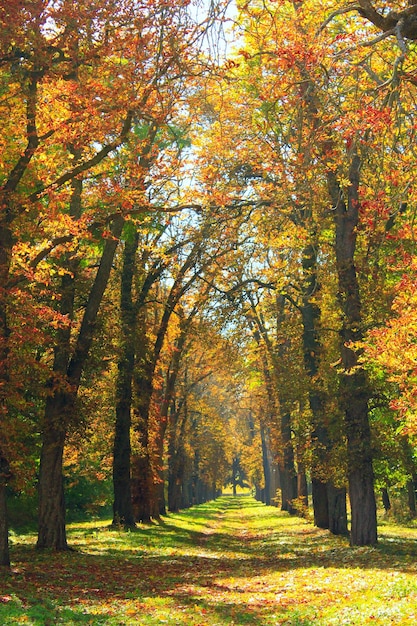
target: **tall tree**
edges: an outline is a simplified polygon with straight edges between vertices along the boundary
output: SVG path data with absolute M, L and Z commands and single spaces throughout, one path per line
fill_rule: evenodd
M 13 112 L 8 122 L 17 122 L 6 147 L 1 192 L 0 236 L 1 240 L 1 347 L 2 389 L 10 386 L 10 314 L 16 277 L 27 279 L 29 269 L 34 270 L 49 262 L 52 269 L 68 276 L 61 281 L 71 284 L 75 256 L 71 250 L 72 243 L 85 245 L 92 237 L 104 240 L 102 260 L 87 301 L 83 322 L 77 310 L 76 319 L 70 321 L 70 295 L 66 291 L 67 305 L 61 302 L 64 327 L 56 338 L 63 340 L 70 326 L 80 325 L 74 354 L 69 355 L 64 344 L 56 346 L 43 427 L 44 443 L 41 462 L 39 547 L 66 548 L 61 479 L 49 483 L 52 468 L 57 477 L 60 470 L 66 425 L 74 405 L 73 399 L 92 340 L 94 323 L 124 218 L 140 202 L 147 204 L 142 190 L 136 190 L 131 170 L 124 176 L 130 180 L 128 186 L 104 169 L 104 162 L 115 155 L 122 144 L 133 139 L 132 124 L 165 124 L 181 101 L 182 81 L 193 73 L 198 53 L 196 42 L 208 26 L 196 24 L 182 1 L 168 7 L 166 3 L 128 2 L 122 4 L 78 2 L 76 14 L 70 2 L 12 3 L 2 14 L 1 61 L 4 90 L 10 97 L 5 105 Z M 34 245 L 24 266 L 13 266 L 14 252 L 29 233 Z M 141 153 L 147 142 L 147 135 L 133 142 Z M 81 179 L 83 189 L 81 214 L 75 212 L 76 203 L 80 207 Z

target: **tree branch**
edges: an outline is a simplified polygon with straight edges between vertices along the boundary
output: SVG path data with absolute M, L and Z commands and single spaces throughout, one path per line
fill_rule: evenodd
M 33 193 L 28 198 L 30 202 L 35 202 L 45 194 L 45 192 L 52 188 L 58 188 L 76 177 L 80 174 L 88 170 L 101 162 L 108 154 L 116 149 L 124 143 L 129 133 L 132 123 L 134 115 L 133 111 L 131 110 L 127 112 L 122 129 L 118 138 L 106 145 L 91 158 L 82 162 L 78 165 L 58 178 L 53 182 L 45 186 Z

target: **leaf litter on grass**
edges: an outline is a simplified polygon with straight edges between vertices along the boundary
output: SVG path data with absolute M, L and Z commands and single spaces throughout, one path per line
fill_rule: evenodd
M 417 531 L 398 527 L 382 527 L 380 543 L 377 548 L 351 548 L 346 538 L 335 537 L 303 520 L 257 502 L 248 496 L 228 497 L 165 518 L 159 523 L 139 527 L 136 531 L 128 532 L 112 528 L 106 523 L 69 525 L 69 541 L 78 551 L 68 553 L 34 552 L 35 537 L 15 537 L 11 550 L 13 565 L 11 573 L 1 572 L 0 624 L 103 624 L 107 626 L 169 624 L 191 626 L 313 624 L 320 626 L 358 624 L 415 624 L 417 620 Z

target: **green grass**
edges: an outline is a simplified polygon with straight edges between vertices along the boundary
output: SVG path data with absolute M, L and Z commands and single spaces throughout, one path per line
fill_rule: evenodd
M 246 495 L 228 496 L 181 513 L 165 517 L 161 523 L 142 526 L 131 532 L 113 530 L 106 522 L 73 523 L 68 528 L 69 542 L 77 551 L 64 553 L 34 551 L 34 535 L 13 535 L 11 549 L 12 571 L 0 573 L 0 625 L 99 624 L 110 626 L 169 624 L 174 625 L 307 625 L 416 624 L 417 618 L 417 529 L 385 524 L 380 527 L 380 541 L 376 548 L 350 548 L 346 539 L 334 537 L 299 518 L 293 518 L 275 508 L 262 505 Z

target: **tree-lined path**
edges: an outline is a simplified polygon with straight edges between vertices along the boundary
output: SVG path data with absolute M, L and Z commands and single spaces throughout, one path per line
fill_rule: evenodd
M 278 499 L 282 510 L 299 515 L 310 505 L 316 527 L 350 539 L 352 547 L 376 546 L 378 506 L 402 519 L 417 519 L 417 271 L 416 165 L 417 0 L 338 2 L 331 0 L 211 0 L 0 0 L 0 567 L 11 567 L 8 530 L 37 523 L 37 549 L 68 551 L 67 521 L 101 514 L 127 529 L 214 499 L 226 484 L 248 484 L 267 506 Z
M 14 566 L 10 574 L 1 572 L 0 599 L 0 623 L 5 624 L 103 624 L 111 626 L 142 624 L 198 625 L 249 624 L 334 625 L 361 624 L 414 624 L 417 618 L 417 534 L 415 529 L 394 528 L 382 524 L 379 546 L 350 548 L 348 540 L 313 527 L 311 523 L 255 501 L 249 496 L 223 496 L 216 501 L 165 517 L 159 524 L 143 525 L 135 532 L 117 531 L 102 522 L 69 526 L 69 540 L 77 551 L 60 553 L 33 552 L 34 535 L 15 537 L 12 548 Z

